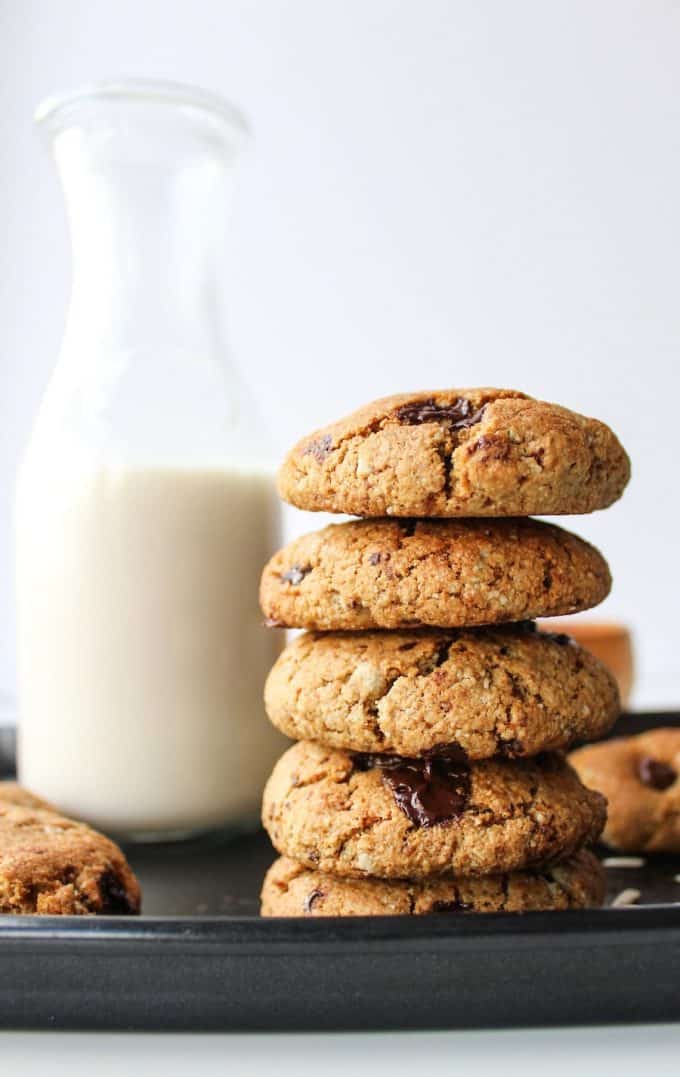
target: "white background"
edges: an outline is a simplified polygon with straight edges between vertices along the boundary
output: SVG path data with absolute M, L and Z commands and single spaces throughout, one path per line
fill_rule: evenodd
M 31 129 L 32 108 L 46 94 L 96 79 L 141 76 L 195 82 L 228 95 L 246 110 L 257 133 L 254 148 L 242 171 L 231 238 L 231 271 L 226 283 L 234 350 L 257 392 L 280 452 L 298 435 L 374 396 L 412 387 L 510 385 L 606 419 L 615 427 L 633 456 L 635 478 L 623 502 L 610 511 L 572 524 L 606 551 L 616 577 L 615 593 L 601 612 L 630 621 L 636 630 L 640 668 L 638 702 L 673 704 L 680 700 L 677 617 L 678 496 L 674 485 L 678 452 L 680 191 L 680 5 L 667 0 L 409 0 L 115 0 L 0 0 L 0 660 L 0 686 L 12 684 L 9 503 L 13 471 L 59 344 L 69 280 L 67 239 L 57 180 Z M 280 1039 L 182 1040 L 4 1037 L 4 1062 L 67 1073 L 90 1064 L 118 1074 L 122 1057 L 146 1072 L 236 1072 L 360 1072 L 368 1061 L 371 1073 L 417 1072 L 533 1072 L 674 1072 L 679 1042 L 675 1030 L 632 1030 L 565 1033 L 461 1034 L 412 1038 Z
M 225 282 L 234 352 L 259 396 L 279 452 L 301 434 L 375 396 L 409 388 L 509 384 L 611 422 L 633 456 L 635 477 L 623 501 L 611 510 L 570 524 L 602 547 L 615 571 L 615 592 L 600 613 L 632 622 L 639 649 L 638 703 L 675 703 L 680 699 L 677 616 L 678 501 L 674 483 L 678 453 L 680 190 L 680 5 L 664 0 L 474 0 L 227 0 L 86 0 L 0 0 L 0 355 L 0 687 L 13 683 L 9 506 L 14 468 L 59 345 L 69 284 L 69 254 L 61 198 L 52 166 L 30 125 L 34 106 L 46 94 L 97 79 L 139 75 L 195 82 L 230 96 L 250 116 L 257 137 L 241 171 L 231 234 L 230 273 Z M 297 515 L 289 527 L 307 530 L 311 521 Z

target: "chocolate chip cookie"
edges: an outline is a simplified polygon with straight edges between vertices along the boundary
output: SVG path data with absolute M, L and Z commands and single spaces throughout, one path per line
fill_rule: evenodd
M 680 853 L 680 728 L 658 728 L 636 736 L 618 738 L 577 750 L 569 758 L 585 785 L 602 791 L 608 800 L 608 819 L 602 840 L 612 848 L 624 851 L 648 853 L 653 852 Z
M 290 748 L 277 763 L 263 793 L 263 824 L 278 852 L 316 870 L 349 877 L 418 878 L 436 875 L 472 876 L 510 872 L 569 857 L 583 845 L 595 842 L 602 830 L 606 817 L 604 797 L 583 787 L 572 769 L 557 755 L 544 755 L 531 760 L 486 760 L 468 764 L 457 752 L 417 759 L 350 753 L 303 741 Z
M 0 782 L 0 802 L 31 808 L 35 808 L 43 810 L 55 810 L 51 804 L 27 790 L 16 782 L 4 780 Z
M 0 914 L 88 915 L 92 914 L 131 915 L 140 911 L 140 887 L 120 849 L 111 841 L 84 824 L 67 819 L 55 813 L 0 801 Z
M 322 916 L 421 915 L 441 913 L 521 912 L 602 906 L 605 895 L 605 876 L 598 860 L 590 851 L 582 850 L 560 864 L 502 875 L 491 875 L 479 878 L 414 880 L 410 881 L 342 878 L 311 870 L 288 858 L 280 858 L 270 868 L 265 878 L 261 894 L 263 916 Z
M 578 514 L 606 508 L 619 498 L 630 476 L 630 461 L 614 433 L 601 422 L 511 390 L 475 388 L 401 394 L 372 402 L 344 419 L 303 438 L 287 456 L 279 474 L 279 490 L 283 499 L 300 508 L 362 516 L 449 517 Z
M 533 621 L 518 625 L 471 630 L 340 633 L 306 633 L 297 637 L 281 655 L 269 675 L 265 689 L 265 706 L 271 722 L 293 740 L 310 739 L 328 746 L 358 751 L 417 756 L 443 745 L 458 745 L 470 759 L 531 756 L 545 751 L 563 749 L 579 741 L 600 738 L 612 727 L 620 710 L 615 680 L 598 660 L 566 636 L 536 631 Z
M 320 630 L 477 626 L 571 613 L 599 604 L 609 592 L 611 579 L 606 561 L 596 549 L 578 537 L 551 524 L 528 519 L 496 520 L 404 520 L 355 520 L 334 525 L 296 539 L 272 557 L 263 574 L 260 593 L 262 610 L 272 624 Z

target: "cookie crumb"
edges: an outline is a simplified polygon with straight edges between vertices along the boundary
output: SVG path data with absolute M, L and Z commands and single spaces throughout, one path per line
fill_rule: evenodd
M 613 908 L 633 906 L 638 902 L 641 896 L 641 892 L 639 890 L 632 888 L 627 888 L 620 892 L 612 901 L 610 905 Z
M 602 859 L 602 863 L 605 868 L 624 868 L 626 869 L 641 868 L 645 866 L 646 862 L 645 858 L 633 856 L 615 856 Z

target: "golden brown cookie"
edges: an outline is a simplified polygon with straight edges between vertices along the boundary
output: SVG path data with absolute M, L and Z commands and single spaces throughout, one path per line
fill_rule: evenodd
M 27 790 L 16 782 L 10 781 L 0 781 L 0 802 L 31 808 L 53 811 L 55 810 L 51 804 Z
M 72 821 L 52 812 L 0 802 L 0 914 L 83 915 L 93 914 L 130 915 L 140 911 L 140 887 L 123 854 L 113 842 L 84 824 Z
M 265 684 L 265 705 L 271 722 L 293 740 L 310 739 L 328 746 L 352 750 L 416 756 L 442 745 L 457 745 L 471 759 L 530 756 L 603 736 L 613 725 L 620 711 L 615 680 L 599 661 L 566 636 L 536 631 L 533 621 L 518 625 L 482 629 L 349 633 L 306 633 L 297 637 L 279 657 Z
M 655 852 L 680 853 L 680 728 L 658 728 L 636 736 L 614 739 L 577 750 L 571 754 L 570 761 L 588 787 L 599 790 L 608 798 L 608 819 L 602 840 L 614 849 L 633 852 Z
M 300 508 L 362 516 L 443 517 L 546 515 L 587 513 L 607 507 L 619 498 L 630 476 L 630 461 L 614 433 L 601 422 L 511 390 L 479 388 L 408 393 L 377 400 L 345 418 L 302 439 L 288 455 L 279 473 L 279 490 L 283 499 Z
M 341 878 L 309 869 L 289 858 L 279 858 L 268 871 L 262 889 L 262 916 L 322 916 L 424 915 L 436 913 L 524 912 L 602 906 L 605 895 L 605 879 L 603 870 L 593 853 L 582 850 L 561 864 L 520 872 L 456 880 L 443 878 L 415 881 Z
M 556 754 L 529 760 L 488 760 L 467 764 L 454 754 L 423 760 L 357 755 L 303 741 L 290 748 L 277 763 L 263 793 L 263 824 L 278 852 L 318 871 L 351 877 L 416 878 L 445 874 L 463 876 L 506 873 L 569 857 L 583 845 L 595 842 L 605 824 L 605 798 L 583 787 L 572 769 Z
M 609 593 L 611 578 L 606 561 L 596 549 L 578 537 L 551 524 L 529 519 L 424 521 L 360 520 L 333 525 L 294 540 L 272 558 L 263 571 L 260 598 L 264 615 L 275 625 L 320 630 L 476 626 L 571 613 L 597 605 Z

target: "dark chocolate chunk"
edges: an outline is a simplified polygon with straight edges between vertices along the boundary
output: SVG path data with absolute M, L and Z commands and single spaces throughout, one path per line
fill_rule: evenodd
M 449 913 L 456 913 L 468 911 L 472 908 L 471 904 L 463 902 L 456 898 L 455 900 L 447 901 L 440 900 L 433 903 L 432 912 Z
M 510 454 L 510 445 L 505 437 L 483 435 L 473 441 L 468 442 L 466 449 L 467 455 L 473 455 L 479 451 L 483 451 L 485 461 L 496 460 L 502 461 L 507 459 Z
M 280 579 L 295 586 L 300 584 L 305 577 L 311 570 L 311 565 L 301 566 L 299 564 L 295 564 L 288 570 L 280 575 Z
M 128 893 L 118 877 L 113 871 L 107 871 L 100 877 L 98 884 L 101 900 L 101 913 L 112 915 L 132 915 L 137 913 L 139 909 L 136 903 L 132 901 Z
M 417 401 L 403 405 L 394 412 L 395 418 L 403 425 L 417 425 L 436 422 L 444 424 L 454 430 L 464 429 L 476 424 L 480 421 L 485 409 L 485 405 L 474 412 L 470 401 L 465 398 L 457 398 L 452 404 L 440 405 L 432 398 L 424 401 Z
M 353 756 L 354 768 L 361 770 L 379 768 L 399 807 L 415 826 L 424 828 L 449 823 L 464 811 L 469 799 L 471 784 L 470 771 L 464 752 L 456 746 L 442 746 L 421 758 L 407 758 L 394 755 L 382 755 L 374 753 L 358 753 Z
M 308 443 L 304 449 L 303 455 L 312 455 L 320 463 L 332 452 L 332 436 L 328 434 L 313 440 Z
M 434 668 L 438 668 L 445 663 L 449 659 L 452 645 L 453 643 L 453 639 L 447 639 L 438 643 L 434 657 Z
M 314 905 L 318 900 L 324 896 L 322 891 L 319 889 L 315 889 L 307 895 L 303 903 L 303 910 L 305 914 L 311 914 Z
M 559 645 L 564 646 L 570 645 L 574 643 L 573 638 L 564 633 L 559 633 L 547 632 L 542 630 L 540 634 L 542 637 L 546 638 Z
M 641 782 L 645 785 L 659 791 L 663 791 L 670 787 L 677 780 L 677 773 L 671 766 L 650 756 L 645 756 L 638 762 L 638 775 Z
M 402 519 L 398 521 L 403 537 L 412 537 L 415 533 L 418 522 L 416 519 Z

